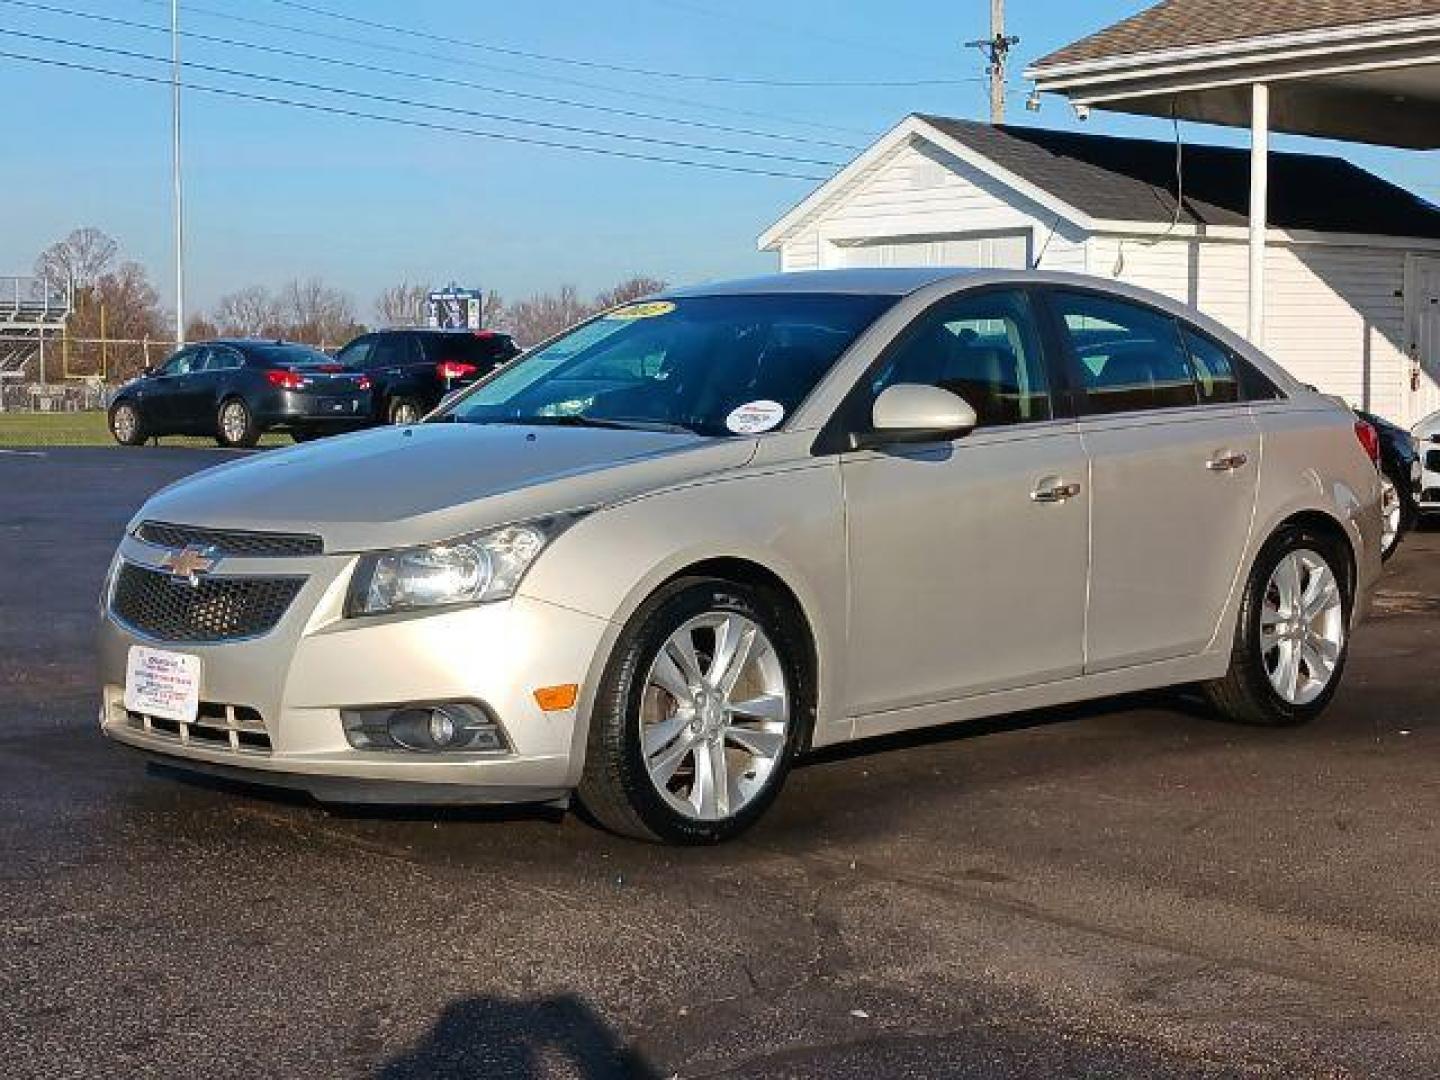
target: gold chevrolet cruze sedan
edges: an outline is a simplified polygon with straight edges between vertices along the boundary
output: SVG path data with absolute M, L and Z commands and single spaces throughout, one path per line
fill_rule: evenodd
M 1217 323 L 1157 295 L 1084 277 L 1032 272 L 889 269 L 794 274 L 673 291 L 605 313 L 523 355 L 414 426 L 368 432 L 227 463 L 158 492 L 129 523 L 106 581 L 101 610 L 101 728 L 110 737 L 173 765 L 307 790 L 343 802 L 542 802 L 576 798 L 596 821 L 628 836 L 679 843 L 720 841 L 751 825 L 774 800 L 796 756 L 817 747 L 923 726 L 1173 684 L 1199 684 L 1220 716 L 1275 726 L 1309 720 L 1331 700 L 1380 566 L 1379 476 L 1351 411 L 1304 386 Z

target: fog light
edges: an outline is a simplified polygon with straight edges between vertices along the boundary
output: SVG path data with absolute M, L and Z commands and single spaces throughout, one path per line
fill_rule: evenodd
M 348 740 L 355 749 L 401 751 L 424 753 L 495 751 L 508 748 L 498 723 L 482 705 L 469 702 L 443 702 L 379 708 L 341 710 L 342 722 Z

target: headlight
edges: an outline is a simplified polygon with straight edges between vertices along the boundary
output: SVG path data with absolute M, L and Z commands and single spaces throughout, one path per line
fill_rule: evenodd
M 363 616 L 499 600 L 511 597 L 527 570 L 545 547 L 586 512 L 575 512 L 504 526 L 440 544 L 373 554 L 363 557 L 352 579 L 346 606 L 347 616 Z

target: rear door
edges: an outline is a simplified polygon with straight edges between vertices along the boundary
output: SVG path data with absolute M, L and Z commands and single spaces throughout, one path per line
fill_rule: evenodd
M 1092 511 L 1090 581 L 1086 637 L 1086 671 L 1095 672 L 1202 652 L 1213 637 L 1248 545 L 1261 465 L 1260 431 L 1243 402 L 1223 347 L 1163 311 L 1113 296 L 1076 290 L 1050 290 L 1048 294 L 1057 335 L 1067 348 L 1080 416 L 1079 430 L 1091 462 Z

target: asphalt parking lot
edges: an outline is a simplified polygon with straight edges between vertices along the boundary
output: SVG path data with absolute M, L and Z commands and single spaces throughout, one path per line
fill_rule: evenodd
M 1440 1072 L 1440 575 L 1440 530 L 1413 535 L 1384 581 L 1376 617 L 1357 634 L 1345 687 L 1323 720 L 1303 730 L 1255 731 L 1215 723 L 1185 695 L 1157 695 L 964 726 L 825 756 L 796 771 L 770 817 L 737 844 L 680 852 L 621 841 L 553 811 L 338 811 L 291 796 L 189 781 L 147 767 L 96 731 L 91 638 L 99 582 L 122 524 L 150 491 L 227 455 L 206 450 L 66 450 L 0 456 L 0 1076 L 578 1076 L 1433 1076 Z

